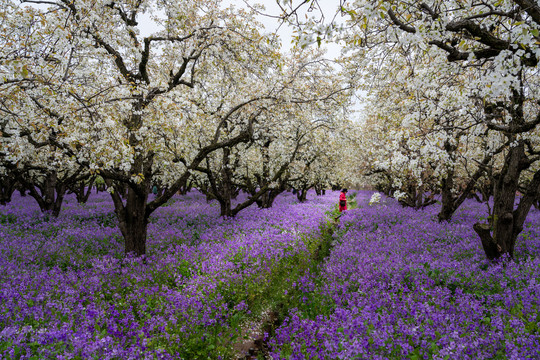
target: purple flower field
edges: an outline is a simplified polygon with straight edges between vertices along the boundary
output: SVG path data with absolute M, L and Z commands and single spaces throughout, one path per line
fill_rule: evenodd
M 262 210 L 252 206 L 230 221 L 220 218 L 218 204 L 207 204 L 203 196 L 195 191 L 185 196 L 176 196 L 150 218 L 147 263 L 134 259 L 124 259 L 122 240 L 108 193 L 94 194 L 86 205 L 80 205 L 69 196 L 58 220 L 42 215 L 31 197 L 15 197 L 9 205 L 0 209 L 0 359 L 32 358 L 85 359 L 226 358 L 231 355 L 231 343 L 240 335 L 241 321 L 249 315 L 248 303 L 262 291 L 275 272 L 298 263 L 299 257 L 308 252 L 309 240 L 317 237 L 326 211 L 334 205 L 336 194 L 318 197 L 311 193 L 306 204 L 298 204 L 294 195 L 288 194 L 280 197 L 272 209 Z
M 348 211 L 342 216 L 332 252 L 323 264 L 318 278 L 305 277 L 302 285 L 307 297 L 328 298 L 326 314 L 310 314 L 294 308 L 271 341 L 274 358 L 300 359 L 540 359 L 540 258 L 540 212 L 533 209 L 516 246 L 516 262 L 488 265 L 479 240 L 471 226 L 486 213 L 485 206 L 472 201 L 466 202 L 450 224 L 436 222 L 437 206 L 421 211 L 401 207 L 392 199 L 384 199 L 383 204 L 367 206 L 366 196 L 359 195 L 359 208 Z
M 291 306 L 282 310 L 287 316 L 267 342 L 273 359 L 523 359 L 540 358 L 540 332 L 537 317 L 540 301 L 540 212 L 533 210 L 516 247 L 516 261 L 489 265 L 471 225 L 486 213 L 484 205 L 468 201 L 449 224 L 436 222 L 437 205 L 422 211 L 403 208 L 391 199 L 383 198 L 382 204 L 367 205 L 372 192 L 357 192 L 358 207 L 344 212 L 333 235 L 333 246 L 329 256 L 314 269 L 309 263 L 315 261 L 329 212 L 337 207 L 337 191 L 318 197 L 311 192 L 306 203 L 300 204 L 291 193 L 282 194 L 271 209 L 248 208 L 233 219 L 219 218 L 219 205 L 207 202 L 197 191 L 184 196 L 176 196 L 150 218 L 147 261 L 123 258 L 123 243 L 108 193 L 93 194 L 88 203 L 81 206 L 69 195 L 58 220 L 41 214 L 32 198 L 15 196 L 12 202 L 0 210 L 0 359 L 233 359 L 233 344 L 243 337 L 243 325 L 261 310 L 261 299 L 272 296 Z

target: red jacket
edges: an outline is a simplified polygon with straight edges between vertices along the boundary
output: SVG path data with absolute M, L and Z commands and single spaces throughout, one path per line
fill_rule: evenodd
M 347 210 L 347 206 L 346 201 L 347 203 L 346 193 L 342 192 L 341 191 L 339 198 L 340 201 L 339 206 L 339 212 L 344 211 L 342 210 Z M 343 206 L 341 205 L 342 201 L 345 201 L 345 205 Z

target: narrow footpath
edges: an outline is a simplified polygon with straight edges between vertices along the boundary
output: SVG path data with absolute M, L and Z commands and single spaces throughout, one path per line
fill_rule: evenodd
M 268 299 L 264 302 L 269 305 L 262 311 L 259 317 L 245 324 L 244 325 L 243 334 L 233 346 L 238 360 L 245 360 L 268 359 L 269 355 L 268 343 L 274 335 L 275 331 L 283 322 L 288 315 L 291 308 L 295 307 L 296 299 L 301 298 L 302 294 L 299 290 L 288 288 L 286 297 L 282 296 L 278 298 L 275 294 L 263 294 L 262 296 Z M 309 257 L 309 264 L 306 266 L 299 264 L 298 278 L 305 274 L 307 271 L 317 277 L 320 270 L 320 265 L 330 254 L 333 240 L 333 235 L 339 223 L 340 214 L 336 214 L 337 211 L 331 213 L 322 227 L 321 232 L 314 245 Z

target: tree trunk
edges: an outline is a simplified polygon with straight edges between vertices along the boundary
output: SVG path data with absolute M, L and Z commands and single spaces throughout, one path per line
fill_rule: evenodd
M 235 196 L 235 191 L 236 189 L 232 181 L 233 176 L 231 168 L 231 150 L 225 147 L 222 151 L 222 166 L 216 177 L 210 170 L 207 174 L 211 187 L 207 188 L 207 192 L 214 196 L 220 204 L 220 215 L 226 217 L 233 217 L 234 215 L 232 211 L 232 200 Z M 210 163 L 210 159 L 207 158 L 207 169 L 211 169 Z
M 260 199 L 256 201 L 257 204 L 259 208 L 271 208 L 273 204 L 273 203 L 279 194 L 280 194 L 285 190 L 280 187 L 279 189 L 272 189 L 263 195 L 262 195 Z
M 489 224 L 475 223 L 472 227 L 479 236 L 481 240 L 482 245 L 487 258 L 491 260 L 495 259 L 501 256 L 502 249 L 496 242 L 491 235 L 491 228 Z
M 220 215 L 226 217 L 232 217 L 232 212 L 231 199 L 229 198 L 221 198 L 221 196 L 218 200 L 220 204 Z
M 454 186 L 455 166 L 450 164 L 446 169 L 446 175 L 441 182 L 442 205 L 438 217 L 439 222 L 445 221 L 449 221 L 458 207 L 460 205 L 456 204 L 456 200 L 452 193 Z M 457 149 L 460 136 L 455 136 L 451 130 L 446 133 L 452 138 L 456 139 L 455 143 L 449 139 L 445 140 L 443 148 L 451 161 L 451 164 L 455 161 L 456 155 L 455 153 Z
M 192 190 L 193 183 L 191 182 L 193 181 L 188 181 L 187 180 L 186 185 L 182 186 L 180 190 L 179 189 L 179 194 L 184 195 L 185 195 Z
M 452 195 L 452 189 L 454 185 L 454 180 L 453 171 L 446 175 L 448 176 L 442 180 L 442 190 L 441 188 L 442 196 L 442 203 L 441 210 L 438 215 L 439 222 L 448 221 L 452 218 L 452 216 L 456 210 L 454 206 L 454 198 Z
M 43 212 L 48 211 L 52 211 L 55 203 L 56 203 L 55 198 L 55 194 L 57 179 L 57 173 L 54 171 L 46 175 L 44 183 L 41 188 L 42 197 L 43 201 L 39 204 L 41 209 Z
M 439 222 L 450 220 L 454 213 L 462 204 L 467 198 L 474 197 L 477 201 L 482 202 L 482 201 L 478 196 L 475 189 L 478 188 L 478 181 L 485 173 L 488 178 L 488 180 L 480 184 L 480 190 L 482 194 L 484 203 L 488 201 L 493 189 L 492 183 L 490 179 L 491 171 L 488 165 L 491 161 L 494 155 L 499 153 L 505 148 L 502 146 L 494 152 L 486 155 L 478 168 L 475 172 L 469 179 L 466 185 L 462 189 L 460 194 L 456 196 L 452 195 L 452 189 L 454 185 L 454 169 L 448 172 L 446 178 L 443 179 L 441 184 L 442 192 L 442 206 L 441 211 L 438 216 Z
M 17 182 L 12 179 L 8 177 L 2 177 L 2 179 L 0 183 L 0 203 L 1 205 L 5 205 L 11 201 L 12 195 L 15 192 L 16 188 Z
M 56 198 L 52 206 L 51 212 L 54 217 L 58 217 L 60 213 L 62 206 L 64 197 L 66 193 L 67 188 L 63 185 L 60 185 L 58 190 L 57 188 L 57 191 Z
M 2 188 L 0 194 L 0 205 L 6 205 L 11 201 L 12 195 L 16 189 Z
M 45 178 L 42 184 L 38 185 L 39 191 L 36 189 L 36 185 L 27 181 L 20 180 L 24 182 L 24 187 L 28 190 L 30 195 L 36 200 L 42 212 L 47 213 L 55 217 L 58 217 L 62 206 L 64 197 L 67 190 L 66 184 L 58 183 L 58 179 L 56 171 L 52 171 L 44 175 Z
M 115 183 L 111 180 L 105 179 L 107 187 L 114 189 L 110 194 L 114 204 L 116 213 L 119 223 L 119 227 L 125 242 L 125 255 L 132 254 L 138 257 L 146 254 L 146 243 L 148 220 L 151 211 L 149 211 L 147 201 L 151 190 L 150 185 L 151 181 L 151 177 L 147 170 L 151 168 L 152 158 L 145 165 L 145 173 L 149 176 L 139 184 L 130 184 L 128 187 L 121 183 Z M 124 201 L 122 194 L 116 189 L 126 190 Z
M 121 183 L 117 185 L 117 190 L 116 190 L 123 199 L 127 199 L 129 190 L 129 186 L 125 184 Z
M 524 152 L 524 144 L 520 141 L 517 146 L 511 147 L 506 157 L 503 168 L 496 180 L 494 190 L 493 227 L 491 232 L 488 224 L 484 224 L 478 223 L 474 225 L 474 229 L 481 239 L 487 258 L 491 260 L 498 258 L 504 254 L 513 257 L 516 238 L 522 230 L 522 225 L 526 215 L 514 213 L 514 208 L 516 193 L 518 189 L 519 178 L 521 173 L 528 165 L 528 160 Z
M 424 193 L 424 185 L 420 186 L 416 192 L 416 197 L 414 200 L 414 208 L 417 209 L 421 209 L 423 204 L 425 194 Z
M 132 254 L 138 257 L 146 254 L 146 243 L 148 219 L 153 210 L 147 205 L 148 198 L 155 180 L 153 177 L 152 168 L 155 154 L 152 150 L 145 153 L 140 152 L 134 158 L 129 173 L 123 175 L 125 181 L 118 181 L 114 182 L 104 177 L 108 187 L 113 186 L 113 191 L 111 194 L 119 222 L 119 226 L 125 241 L 125 255 Z M 138 102 L 134 103 L 132 112 L 129 119 L 125 123 L 130 132 L 128 139 L 129 144 L 132 148 L 136 148 L 142 144 L 136 134 L 138 130 L 142 127 L 143 121 L 141 113 L 144 107 L 142 97 Z M 134 175 L 139 175 L 141 179 L 138 183 L 131 180 Z
M 442 195 L 442 204 L 441 209 L 438 215 L 439 222 L 445 221 L 449 221 L 453 215 L 456 209 L 454 200 L 454 196 L 452 195 L 452 191 L 454 184 L 453 180 L 454 174 L 454 170 L 448 172 L 446 177 L 442 179 L 441 189 Z
M 71 188 L 72 192 L 75 193 L 77 201 L 79 204 L 83 204 L 87 202 L 89 197 L 96 178 L 96 176 L 94 176 L 90 178 L 88 182 L 85 180 L 80 181 L 74 184 Z
M 270 195 L 272 191 L 270 190 L 259 198 L 256 202 L 257 206 L 260 208 L 270 208 L 273 201 L 273 200 L 270 199 Z M 252 192 L 255 193 L 256 193 L 256 191 Z
M 122 203 L 119 194 L 115 193 L 113 197 L 116 197 L 115 204 L 115 210 L 118 216 L 119 222 L 119 227 L 125 240 L 125 255 L 132 253 L 136 256 L 140 256 L 146 254 L 146 242 L 148 219 L 148 215 L 146 210 L 146 206 L 149 190 L 143 191 L 136 191 L 132 187 L 128 187 L 127 192 L 127 198 L 125 206 L 117 206 L 118 202 Z M 144 190 L 145 186 L 141 188 L 137 190 Z
M 307 197 L 308 188 L 304 187 L 303 187 L 297 191 L 297 197 L 298 201 L 302 203 L 306 201 Z

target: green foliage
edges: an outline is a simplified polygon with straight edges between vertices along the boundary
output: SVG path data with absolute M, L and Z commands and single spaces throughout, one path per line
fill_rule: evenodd
M 118 223 L 116 215 L 113 211 L 105 214 L 91 214 L 86 216 L 78 215 L 73 215 L 73 219 L 78 221 L 83 224 L 90 222 L 95 222 L 99 225 L 105 227 L 115 227 Z
M 353 192 L 347 195 L 347 208 L 350 209 L 357 208 L 358 206 L 356 196 L 357 196 L 357 192 Z
M 339 205 L 337 204 L 336 203 L 332 209 L 325 212 L 325 214 L 327 218 L 327 226 L 330 226 L 331 223 L 336 221 L 337 220 L 341 217 L 341 213 L 339 211 Z
M 13 214 L 0 214 L 0 224 L 15 224 L 17 221 L 17 217 Z

